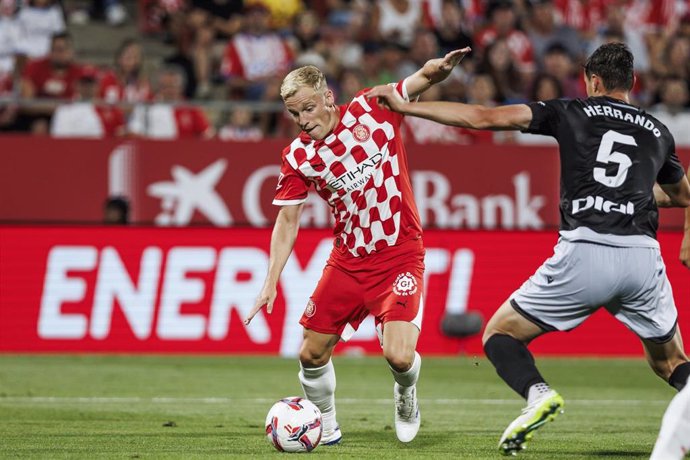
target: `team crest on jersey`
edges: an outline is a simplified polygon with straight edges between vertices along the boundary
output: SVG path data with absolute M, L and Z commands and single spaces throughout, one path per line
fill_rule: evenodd
M 367 141 L 370 137 L 370 130 L 368 126 L 359 122 L 352 130 L 354 138 L 359 142 L 363 143 Z
M 311 317 L 315 314 L 316 306 L 312 299 L 309 299 L 309 300 L 305 309 L 304 313 L 306 317 Z
M 415 294 L 417 291 L 417 282 L 414 276 L 408 272 L 400 273 L 393 284 L 393 291 L 396 295 L 401 296 L 407 296 Z

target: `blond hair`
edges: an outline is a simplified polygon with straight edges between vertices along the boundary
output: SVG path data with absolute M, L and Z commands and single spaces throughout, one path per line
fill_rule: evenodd
M 283 100 L 284 100 L 292 96 L 302 87 L 307 87 L 311 88 L 316 92 L 322 92 L 327 87 L 326 79 L 323 73 L 316 67 L 312 65 L 308 65 L 296 69 L 290 72 L 284 79 L 281 85 L 280 94 Z

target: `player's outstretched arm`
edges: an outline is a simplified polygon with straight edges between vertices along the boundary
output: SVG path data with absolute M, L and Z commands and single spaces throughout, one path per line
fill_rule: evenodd
M 468 47 L 448 52 L 444 57 L 440 58 L 432 59 L 426 62 L 422 68 L 406 79 L 406 85 L 409 98 L 414 98 L 425 91 L 434 84 L 438 83 L 446 79 L 450 74 L 453 69 L 472 49 Z
M 408 102 L 403 99 L 394 88 L 389 85 L 379 85 L 364 93 L 369 98 L 376 98 L 378 103 L 394 111 L 413 116 L 424 118 L 448 125 L 476 129 L 505 130 L 516 130 L 528 128 L 532 118 L 532 112 L 529 106 L 522 104 L 509 105 L 498 107 L 487 107 L 476 105 L 442 101 L 424 102 Z
M 256 314 L 265 306 L 268 314 L 272 312 L 274 302 L 277 295 L 277 284 L 281 273 L 289 256 L 292 251 L 299 229 L 299 222 L 304 204 L 283 206 L 279 212 L 273 230 L 271 238 L 269 264 L 268 272 L 262 289 L 250 313 L 244 321 L 244 325 L 248 325 Z

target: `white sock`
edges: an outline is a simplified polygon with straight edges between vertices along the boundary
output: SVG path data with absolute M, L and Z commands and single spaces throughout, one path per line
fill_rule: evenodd
M 421 356 L 415 351 L 414 359 L 411 368 L 404 372 L 399 372 L 392 368 L 391 369 L 394 379 L 400 386 L 399 390 L 402 394 L 412 390 L 418 380 L 421 366 Z
M 527 401 L 528 405 L 533 403 L 537 399 L 551 390 L 548 384 L 543 382 L 541 383 L 535 384 L 530 387 L 528 391 L 528 397 Z
M 686 385 L 686 387 L 674 397 L 667 408 L 663 418 L 659 436 L 654 447 L 650 460 L 679 460 L 685 457 L 685 453 L 690 450 L 690 385 Z
M 299 379 L 306 397 L 318 407 L 322 414 L 323 429 L 324 433 L 331 433 L 337 426 L 336 417 L 335 400 L 336 378 L 334 368 L 331 360 L 327 364 L 321 367 L 315 368 L 305 368 L 300 364 Z

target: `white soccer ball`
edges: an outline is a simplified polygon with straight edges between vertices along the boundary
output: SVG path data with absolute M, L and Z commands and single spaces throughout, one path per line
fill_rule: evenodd
M 299 397 L 288 397 L 280 400 L 273 405 L 269 411 L 265 423 L 267 439 L 277 450 L 287 452 L 310 452 L 317 447 L 321 439 L 323 429 L 321 412 L 313 403 L 306 399 Z

